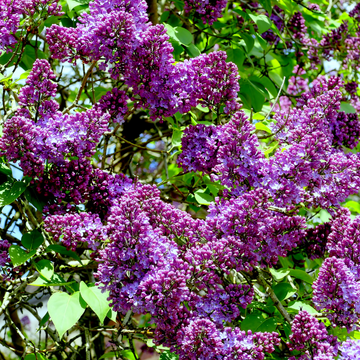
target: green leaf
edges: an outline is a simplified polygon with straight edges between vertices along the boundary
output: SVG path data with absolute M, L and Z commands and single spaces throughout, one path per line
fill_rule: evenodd
M 170 39 L 170 42 L 174 45 L 181 45 L 181 43 L 177 37 L 175 33 L 175 29 L 169 24 L 165 23 L 164 26 Z
M 31 187 L 28 187 L 25 191 L 24 193 L 26 198 L 38 211 L 42 212 L 44 207 L 46 203 L 45 202 L 41 197 L 41 195 L 37 192 L 35 188 Z
M 274 291 L 279 300 L 282 301 L 289 298 L 296 293 L 296 290 L 292 288 L 292 287 L 290 284 L 286 283 L 280 283 L 276 285 L 273 288 Z
M 31 69 L 28 70 L 22 73 L 17 81 L 24 79 L 28 79 L 27 78 L 29 75 L 31 71 Z
M 24 182 L 20 181 L 12 182 L 14 181 L 8 181 L 0 185 L 0 206 L 3 206 L 11 204 L 14 201 L 24 192 L 28 184 Z
M 255 127 L 257 130 L 261 130 L 266 132 L 270 134 L 272 134 L 271 130 L 264 124 L 260 122 L 259 122 L 255 124 Z
M 348 114 L 351 113 L 356 113 L 356 111 L 354 107 L 348 103 L 344 102 L 341 102 L 340 111 L 342 111 Z
M 47 280 L 41 277 L 39 277 L 33 282 L 28 285 L 37 286 L 67 286 L 72 284 L 76 282 L 76 281 L 67 282 L 59 275 L 55 273 L 51 278 L 50 280 Z
M 31 251 L 29 252 L 25 252 L 20 246 L 16 245 L 11 245 L 9 249 L 9 255 L 12 262 L 14 266 L 15 267 L 19 266 L 23 264 L 33 256 L 36 252 L 36 250 Z
M 61 339 L 65 332 L 71 328 L 80 318 L 84 312 L 86 308 L 86 304 L 81 300 L 80 296 L 80 292 L 76 292 L 71 295 L 63 292 L 61 293 L 55 293 L 50 297 L 47 305 L 49 314 Z
M 188 46 L 192 43 L 193 39 L 191 32 L 186 29 L 182 27 L 175 27 L 174 29 L 175 35 L 181 44 Z
M 272 12 L 272 9 L 271 0 L 259 0 L 260 3 L 263 7 L 268 13 L 268 16 L 271 16 Z
M 99 358 L 99 360 L 107 358 L 112 358 L 117 357 L 117 353 L 113 352 L 109 352 L 104 354 Z
M 179 358 L 180 357 L 176 354 L 172 353 L 168 351 L 166 351 L 162 353 L 159 360 L 178 360 Z
M 89 287 L 81 280 L 80 287 L 80 291 L 82 298 L 86 301 L 89 306 L 97 315 L 102 324 L 110 309 L 109 302 L 107 299 L 109 296 L 109 292 L 102 292 L 98 287 L 94 286 Z
M 302 280 L 310 284 L 314 283 L 313 282 L 313 278 L 308 274 L 305 271 L 297 269 L 291 269 L 290 271 L 290 275 L 295 278 Z
M 50 280 L 52 277 L 54 273 L 54 266 L 52 262 L 46 259 L 43 259 L 36 263 L 35 266 L 37 270 L 44 279 Z
M 295 302 L 290 302 L 287 309 L 295 310 L 295 312 L 297 312 L 301 310 L 305 310 L 310 313 L 308 314 L 315 315 L 320 315 L 320 313 L 316 311 L 313 307 L 306 303 L 298 301 L 293 301 Z
M 107 312 L 107 317 L 113 321 L 116 322 L 117 320 L 117 312 L 114 311 L 110 309 L 108 313 Z
M 0 163 L 0 173 L 2 173 L 8 176 L 12 176 L 12 171 L 9 167 L 2 163 Z
M 76 252 L 68 250 L 63 246 L 55 244 L 54 244 L 52 245 L 51 245 L 46 248 L 46 252 L 53 251 L 54 251 L 63 255 L 65 255 L 73 258 L 77 260 L 81 263 L 82 263 L 80 258 Z
M 135 356 L 134 355 L 131 350 L 122 350 L 121 353 L 121 357 L 122 359 L 131 360 L 136 360 Z
M 185 50 L 189 55 L 192 58 L 194 58 L 200 55 L 201 53 L 197 46 L 195 46 L 195 45 L 191 43 L 190 45 L 185 48 Z
M 67 3 L 69 8 L 69 11 L 71 11 L 78 6 L 84 5 L 88 5 L 90 1 L 91 0 L 66 0 Z
M 27 45 L 21 58 L 20 66 L 25 70 L 31 69 L 33 65 L 33 64 L 37 58 L 41 59 L 45 59 L 46 57 L 45 53 L 43 52 L 39 49 L 35 50 L 32 46 L 28 45 Z
M 241 33 L 240 35 L 245 42 L 248 54 L 249 53 L 250 53 L 254 46 L 255 42 L 254 38 L 249 34 L 247 33 Z
M 194 193 L 196 201 L 200 204 L 203 205 L 208 205 L 215 200 L 214 199 L 211 195 L 205 193 L 203 189 L 199 189 L 201 190 L 198 190 Z
M 269 17 L 268 17 L 264 15 L 255 15 L 248 13 L 248 14 L 253 21 L 255 22 L 258 27 L 258 30 L 260 34 L 261 34 L 271 28 L 272 23 Z
M 39 329 L 44 326 L 47 321 L 48 323 L 48 321 L 50 317 L 48 312 L 46 312 L 46 313 L 39 323 Z
M 24 360 L 47 360 L 47 358 L 42 355 L 43 354 L 37 352 L 36 354 L 29 354 L 25 356 Z
M 276 330 L 277 326 L 277 321 L 276 319 L 272 317 L 265 320 L 256 330 L 256 332 L 273 332 Z
M 32 230 L 31 232 L 25 233 L 22 237 L 21 242 L 24 247 L 30 250 L 36 249 L 40 247 L 44 241 L 43 235 L 42 235 L 40 231 L 36 230 Z
M 173 147 L 177 147 L 181 146 L 181 140 L 183 132 L 181 130 L 175 129 L 174 129 L 172 137 L 172 145 Z
M 243 51 L 239 49 L 233 49 L 231 48 L 226 51 L 227 55 L 227 57 L 226 61 L 228 62 L 232 62 L 236 64 L 238 68 L 241 68 L 245 59 L 245 55 Z
M 258 311 L 254 311 L 254 312 L 246 316 L 244 320 L 241 322 L 240 326 L 241 330 L 246 331 L 250 330 L 254 332 L 255 332 L 260 325 L 266 320 L 264 317 L 262 312 Z
M 352 201 L 347 201 L 346 203 L 341 206 L 343 206 L 351 210 L 352 211 L 357 213 L 360 214 L 360 204 L 358 202 L 354 201 L 350 200 Z
M 274 99 L 275 97 L 276 99 L 278 92 L 278 91 L 271 80 L 268 77 L 264 76 L 260 78 L 259 77 L 258 82 L 259 82 L 270 92 Z
M 278 282 L 282 280 L 282 279 L 288 275 L 289 275 L 290 271 L 289 269 L 279 269 L 277 270 L 273 268 L 270 268 L 270 271 L 274 279 Z

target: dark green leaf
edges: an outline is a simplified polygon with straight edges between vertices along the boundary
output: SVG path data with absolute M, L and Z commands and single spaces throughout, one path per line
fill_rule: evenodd
M 22 237 L 21 242 L 24 247 L 30 250 L 36 249 L 40 247 L 42 244 L 44 240 L 43 236 L 40 231 L 36 230 L 32 230 L 31 232 L 25 233 Z
M 91 0 L 66 0 L 67 3 L 69 8 L 69 11 L 71 11 L 78 6 L 84 5 L 88 5 L 90 1 Z
M 24 193 L 26 198 L 38 211 L 42 212 L 44 207 L 46 203 L 41 197 L 41 195 L 37 192 L 35 188 L 31 187 L 28 187 L 25 191 Z
M 292 287 L 290 284 L 286 283 L 280 283 L 276 285 L 273 288 L 274 291 L 279 300 L 282 301 L 290 297 L 296 293 L 296 290 L 292 288 Z
M 47 280 L 42 277 L 38 277 L 35 281 L 29 284 L 29 285 L 36 286 L 68 286 L 75 282 L 75 281 L 68 282 L 64 280 L 61 276 L 55 273 L 51 278 L 50 280 Z
M 295 278 L 302 280 L 310 284 L 314 283 L 313 282 L 313 278 L 308 274 L 305 271 L 297 269 L 291 269 L 290 271 L 290 275 Z
M 192 58 L 194 58 L 200 55 L 201 52 L 200 51 L 195 45 L 191 43 L 190 45 L 185 48 L 185 50 L 189 55 Z
M 48 323 L 48 321 L 50 317 L 48 312 L 46 312 L 46 313 L 39 323 L 39 329 L 43 326 L 44 326 L 47 321 Z
M 267 318 L 256 330 L 256 332 L 273 332 L 275 331 L 277 326 L 277 322 L 275 318 Z
M 271 0 L 259 0 L 260 3 L 263 7 L 268 13 L 268 16 L 271 16 L 272 12 L 272 7 Z
M 229 49 L 226 51 L 227 55 L 227 59 L 226 61 L 235 63 L 239 69 L 240 68 L 241 68 L 243 64 L 245 57 L 245 55 L 243 51 L 239 49 Z
M 247 33 L 242 33 L 240 34 L 243 40 L 245 41 L 247 49 L 247 52 L 250 53 L 254 46 L 255 42 L 254 38 L 249 34 Z
M 61 293 L 55 293 L 50 297 L 47 305 L 49 314 L 61 339 L 65 332 L 71 328 L 81 317 L 85 310 L 86 306 L 80 297 L 80 292 L 76 292 L 71 295 L 63 292 Z
M 254 312 L 246 316 L 244 320 L 240 323 L 241 330 L 246 331 L 250 330 L 254 332 L 255 332 L 260 325 L 266 320 L 263 315 L 264 314 L 259 311 L 254 311 Z
M 14 181 L 8 181 L 0 185 L 0 206 L 3 206 L 11 204 L 14 201 L 24 192 L 28 184 L 24 182 L 20 181 L 12 182 Z
M 179 147 L 181 144 L 181 140 L 183 132 L 180 130 L 174 129 L 172 137 L 172 146 L 175 147 Z
M 46 248 L 46 252 L 53 251 L 54 251 L 63 255 L 65 255 L 73 258 L 81 262 L 81 260 L 77 253 L 73 251 L 68 250 L 63 246 L 55 244 L 51 245 Z
M 191 32 L 184 28 L 180 27 L 175 27 L 174 30 L 176 38 L 178 39 L 181 44 L 188 46 L 192 43 L 193 37 L 191 33 Z

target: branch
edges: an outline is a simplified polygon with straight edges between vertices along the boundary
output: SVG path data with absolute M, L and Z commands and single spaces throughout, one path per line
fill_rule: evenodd
M 260 268 L 256 268 L 257 274 L 257 280 L 265 289 L 267 293 L 270 297 L 274 303 L 275 306 L 286 320 L 290 325 L 292 322 L 290 316 L 277 297 L 275 293 L 271 287 L 268 283 L 263 274 L 263 272 Z

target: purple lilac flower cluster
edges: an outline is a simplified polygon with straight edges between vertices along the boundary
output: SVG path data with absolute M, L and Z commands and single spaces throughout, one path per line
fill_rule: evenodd
M 360 305 L 359 300 L 360 292 L 360 287 L 355 275 L 348 266 L 348 261 L 341 258 L 333 257 L 328 257 L 324 262 L 321 268 L 317 279 L 313 285 L 313 301 L 317 309 L 322 310 L 333 324 L 344 327 L 349 331 L 354 329 L 360 316 Z
M 186 171 L 200 171 L 211 174 L 213 181 L 220 180 L 222 184 L 230 188 L 235 187 L 234 193 L 240 194 L 250 187 L 258 185 L 259 169 L 260 159 L 264 158 L 263 154 L 258 148 L 259 145 L 258 140 L 254 132 L 255 128 L 246 118 L 244 113 L 240 111 L 235 113 L 230 122 L 224 125 L 212 126 L 201 125 L 191 126 L 186 129 L 182 141 L 182 148 L 183 152 L 179 155 L 178 160 L 179 165 Z
M 355 340 L 347 339 L 346 341 L 342 343 L 339 349 L 341 355 L 340 355 L 338 359 L 341 360 L 360 360 L 360 342 L 359 340 Z
M 13 50 L 17 41 L 15 37 L 15 34 L 20 26 L 20 21 L 22 16 L 33 16 L 36 11 L 43 14 L 46 12 L 48 15 L 59 16 L 63 15 L 62 9 L 60 4 L 58 4 L 58 0 L 0 0 L 0 51 L 5 50 L 8 52 Z
M 239 271 L 242 270 L 251 270 L 253 266 L 261 265 L 262 266 L 275 264 L 278 260 L 278 256 L 283 256 L 298 245 L 305 234 L 305 223 L 304 218 L 297 216 L 289 216 L 270 210 L 269 195 L 264 189 L 257 189 L 241 195 L 242 196 L 228 200 L 223 200 L 209 206 L 209 214 L 206 220 L 207 225 L 212 232 L 219 235 L 210 243 L 215 247 L 217 253 L 221 255 L 220 267 L 224 264 Z
M 302 245 L 305 249 L 305 251 L 309 259 L 315 259 L 324 257 L 329 236 L 331 232 L 331 224 L 332 223 L 328 222 L 323 224 L 317 225 L 316 227 L 307 229 L 306 234 L 303 240 Z
M 202 20 L 203 20 L 204 24 L 209 23 L 211 26 L 218 18 L 222 16 L 221 13 L 225 8 L 227 4 L 227 0 L 217 0 L 213 1 L 209 0 L 184 0 L 184 8 L 185 12 L 190 13 L 188 12 L 194 11 L 200 15 Z
M 218 180 L 229 189 L 232 195 L 239 195 L 252 187 L 267 189 L 277 206 L 290 206 L 303 202 L 311 206 L 327 207 L 333 205 L 337 206 L 350 195 L 356 193 L 360 188 L 360 177 L 358 171 L 360 164 L 360 158 L 355 154 L 350 153 L 346 154 L 340 149 L 333 146 L 345 145 L 351 148 L 358 144 L 359 124 L 357 116 L 350 114 L 343 117 L 343 113 L 339 112 L 342 97 L 341 88 L 343 84 L 339 78 L 327 79 L 320 77 L 313 83 L 311 90 L 303 94 L 296 107 L 287 112 L 282 111 L 275 114 L 276 125 L 272 127 L 279 145 L 273 156 L 267 159 L 259 149 L 259 142 L 254 133 L 254 126 L 249 123 L 242 112 L 237 112 L 227 125 L 211 126 L 198 125 L 190 127 L 186 130 L 182 139 L 182 153 L 178 158 L 178 163 L 186 171 L 200 171 L 211 174 L 213 180 Z
M 284 21 L 284 10 L 275 5 L 272 13 L 270 17 L 270 19 L 274 24 L 279 31 L 281 33 L 284 29 L 285 26 Z M 277 44 L 280 40 L 279 36 L 275 34 L 273 30 L 269 29 L 260 35 L 267 41 L 272 44 Z M 267 16 L 269 15 L 266 12 Z
M 10 264 L 10 258 L 8 252 L 8 250 L 11 244 L 6 240 L 2 240 L 1 238 L 0 243 L 0 266 L 6 266 L 9 262 Z
M 136 106 L 149 108 L 152 118 L 173 116 L 177 111 L 183 113 L 188 112 L 192 107 L 200 104 L 211 108 L 224 106 L 224 113 L 230 113 L 235 111 L 240 107 L 237 103 L 237 93 L 239 89 L 237 70 L 235 64 L 226 62 L 226 55 L 223 51 L 201 55 L 197 58 L 174 64 L 173 49 L 163 24 L 153 26 L 146 22 L 146 2 L 142 0 L 135 1 L 123 0 L 114 2 L 106 0 L 98 0 L 91 3 L 89 14 L 83 13 L 79 19 L 80 23 L 76 28 L 65 28 L 53 24 L 47 33 L 47 39 L 53 57 L 66 61 L 73 61 L 80 58 L 84 61 L 94 61 L 105 59 L 100 65 L 103 70 L 111 65 L 109 70 L 114 78 L 122 78 L 128 86 L 132 87 Z
M 75 250 L 78 243 L 81 242 L 87 242 L 89 248 L 95 250 L 100 245 L 99 241 L 104 241 L 106 238 L 106 234 L 104 231 L 101 220 L 97 214 L 85 213 L 80 213 L 78 214 L 72 213 L 70 214 L 48 216 L 45 220 L 45 230 L 51 234 L 56 242 L 60 240 L 68 249 Z
M 94 108 L 81 113 L 76 113 L 72 115 L 64 114 L 58 111 L 57 103 L 51 99 L 55 94 L 57 85 L 52 82 L 54 75 L 47 60 L 36 60 L 27 80 L 27 85 L 22 88 L 19 95 L 21 108 L 16 116 L 6 121 L 3 132 L 3 136 L 0 140 L 0 151 L 6 156 L 8 161 L 19 161 L 24 174 L 37 179 L 36 184 L 37 190 L 46 197 L 50 196 L 54 198 L 55 204 L 59 203 L 67 197 L 77 204 L 83 202 L 83 195 L 87 190 L 92 173 L 92 169 L 89 158 L 93 155 L 96 145 L 107 128 L 110 115 Z
M 338 345 L 336 337 L 328 334 L 324 323 L 320 322 L 306 311 L 301 311 L 295 316 L 291 327 L 292 333 L 289 337 L 290 342 L 288 344 L 290 351 L 298 351 L 302 354 L 299 356 L 293 356 L 289 357 L 289 360 L 333 360 L 338 352 Z
M 227 274 L 242 261 L 242 253 L 237 255 L 224 248 L 219 252 L 219 236 L 215 235 L 223 226 L 215 219 L 222 216 L 213 211 L 208 222 L 199 219 L 194 220 L 189 215 L 162 201 L 156 188 L 136 183 L 114 202 L 107 220 L 106 231 L 110 241 L 106 248 L 99 252 L 99 266 L 96 276 L 100 284 L 109 291 L 114 310 L 125 312 L 131 310 L 140 313 L 149 312 L 157 326 L 155 333 L 155 341 L 168 346 L 179 354 L 181 359 L 216 359 L 225 357 L 263 359 L 265 352 L 272 352 L 279 341 L 279 334 L 252 334 L 225 327 L 225 323 L 233 320 L 239 316 L 239 307 L 245 308 L 252 300 L 253 289 L 241 283 L 226 285 L 216 272 L 219 268 Z M 285 234 L 281 239 L 281 228 L 273 229 L 276 219 L 269 227 L 269 232 L 276 233 L 277 240 L 286 248 L 291 241 Z M 240 223 L 238 233 L 221 236 L 225 240 L 234 241 L 241 236 Z M 296 220 L 288 221 L 287 230 L 299 227 Z M 261 224 L 252 232 L 259 236 Z M 261 255 L 251 263 L 256 264 L 260 261 Z M 256 227 L 257 217 L 249 227 Z M 225 262 L 223 256 L 229 256 Z
M 121 90 L 117 88 L 113 88 L 113 89 L 103 96 L 99 100 L 95 107 L 103 112 L 107 112 L 110 114 L 112 121 L 121 124 L 124 122 L 124 117 L 128 110 L 127 102 L 128 98 L 125 91 Z
M 303 39 L 307 31 L 307 28 L 305 24 L 305 20 L 300 12 L 295 12 L 288 22 L 287 27 L 291 32 L 294 39 L 301 40 Z

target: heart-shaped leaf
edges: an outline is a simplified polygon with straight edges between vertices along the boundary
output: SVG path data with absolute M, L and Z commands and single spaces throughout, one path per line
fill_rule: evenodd
M 94 286 L 88 286 L 81 280 L 80 287 L 80 291 L 82 298 L 86 301 L 89 306 L 97 315 L 102 324 L 110 309 L 109 302 L 107 299 L 109 295 L 109 292 L 102 292 L 98 287 Z
M 33 231 L 26 233 L 23 235 L 21 241 L 23 246 L 28 249 L 31 250 L 37 249 L 43 243 L 44 239 L 42 234 L 37 230 L 33 230 Z
M 35 250 L 28 252 L 25 251 L 17 245 L 14 245 L 10 246 L 9 251 L 10 258 L 14 266 L 15 267 L 19 266 L 23 264 L 33 256 L 36 252 L 36 250 Z
M 58 331 L 60 339 L 61 339 L 65 332 L 71 328 L 80 318 L 84 312 L 86 308 L 86 304 L 82 300 L 80 296 L 80 292 L 76 292 L 71 295 L 64 293 L 56 293 L 52 295 L 49 299 L 48 304 L 48 311 L 57 331 Z

